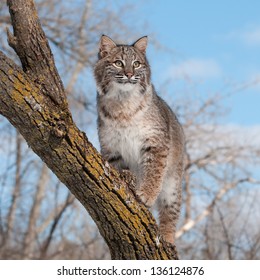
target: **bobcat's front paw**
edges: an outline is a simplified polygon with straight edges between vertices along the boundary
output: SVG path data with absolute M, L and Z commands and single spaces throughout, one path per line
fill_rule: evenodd
M 149 194 L 148 194 L 141 189 L 139 190 L 138 191 L 137 189 L 136 194 L 141 201 L 141 202 L 145 204 L 145 206 L 150 207 L 153 205 L 156 199 L 157 198 L 155 198 Z

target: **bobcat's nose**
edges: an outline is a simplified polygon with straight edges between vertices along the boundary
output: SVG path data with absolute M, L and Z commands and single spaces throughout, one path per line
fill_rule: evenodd
M 129 80 L 133 75 L 133 73 L 132 72 L 128 72 L 125 74 L 128 78 Z

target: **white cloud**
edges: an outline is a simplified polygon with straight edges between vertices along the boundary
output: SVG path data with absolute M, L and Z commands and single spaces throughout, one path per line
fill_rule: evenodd
M 229 142 L 240 143 L 240 145 L 251 145 L 259 148 L 260 150 L 260 125 L 256 125 L 246 126 L 235 124 L 225 124 L 227 125 L 218 126 L 218 130 L 221 131 L 227 135 L 229 135 L 229 139 L 228 140 Z
M 191 157 L 195 159 L 205 155 L 215 150 L 217 156 L 212 160 L 211 164 L 222 163 L 229 162 L 230 158 L 234 158 L 235 156 L 238 160 L 247 159 L 243 164 L 251 164 L 257 160 L 257 165 L 259 168 L 259 158 L 256 153 L 260 153 L 260 125 L 255 125 L 247 126 L 236 124 L 230 124 L 218 124 L 216 125 L 206 124 L 192 131 L 186 130 L 185 132 L 188 139 L 192 139 L 190 150 Z
M 222 38 L 229 40 L 234 40 L 239 41 L 246 45 L 251 46 L 260 46 L 260 26 L 255 25 L 251 25 L 238 30 L 236 30 L 229 33 L 225 36 Z
M 220 76 L 222 71 L 219 65 L 215 60 L 211 59 L 201 59 L 193 58 L 184 61 L 177 65 L 174 65 L 170 70 L 170 75 L 177 79 L 180 78 L 198 78 L 203 79 L 216 78 Z
M 258 46 L 260 46 L 260 26 L 256 27 L 253 27 L 255 28 L 248 30 L 241 33 L 241 38 L 243 41 L 245 43 L 249 45 Z

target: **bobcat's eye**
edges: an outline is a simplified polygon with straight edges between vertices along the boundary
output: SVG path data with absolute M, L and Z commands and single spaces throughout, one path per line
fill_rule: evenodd
M 114 63 L 115 66 L 118 67 L 122 68 L 123 66 L 123 62 L 119 60 L 116 60 Z
M 141 65 L 142 64 L 138 61 L 134 61 L 133 65 L 135 69 L 136 68 L 139 68 Z

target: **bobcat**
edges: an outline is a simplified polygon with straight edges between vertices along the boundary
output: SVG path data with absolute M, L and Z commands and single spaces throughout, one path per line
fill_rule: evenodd
M 158 204 L 160 227 L 159 225 L 160 234 L 164 240 L 170 243 L 174 243 L 176 224 L 180 213 L 184 150 L 184 133 L 175 115 L 165 102 L 157 95 L 151 82 L 151 70 L 145 54 L 148 40 L 146 36 L 139 39 L 132 45 L 119 45 L 107 36 L 103 35 L 100 40 L 99 49 L 99 59 L 95 66 L 94 71 L 97 88 L 98 131 L 102 154 L 106 160 L 119 170 L 129 169 L 137 178 L 137 186 L 136 193 L 139 198 L 147 207 L 151 207 L 157 199 Z

